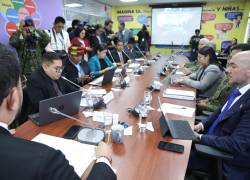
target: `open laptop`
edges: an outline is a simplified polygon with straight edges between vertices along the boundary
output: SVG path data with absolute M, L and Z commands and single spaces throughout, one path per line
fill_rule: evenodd
M 77 91 L 71 93 L 40 101 L 39 104 L 39 113 L 37 113 L 29 115 L 29 117 L 33 122 L 39 126 L 43 125 L 56 121 L 56 120 L 64 118 L 63 116 L 55 114 L 52 114 L 49 110 L 50 107 L 53 107 L 59 110 L 59 111 L 71 116 L 77 114 L 79 111 L 80 104 L 82 93 L 82 91 Z
M 163 137 L 168 136 L 169 136 L 175 139 L 192 140 L 196 139 L 195 138 L 195 136 L 191 127 L 188 121 L 182 120 L 169 120 L 166 113 L 165 115 L 162 108 L 162 105 L 159 97 L 158 96 L 158 101 L 162 115 L 160 119 L 160 126 L 161 132 Z
M 112 81 L 115 71 L 116 68 L 113 68 L 105 72 L 103 76 L 99 77 L 91 82 L 89 83 L 88 84 L 96 86 L 104 86 L 104 85 L 109 83 L 112 82 Z

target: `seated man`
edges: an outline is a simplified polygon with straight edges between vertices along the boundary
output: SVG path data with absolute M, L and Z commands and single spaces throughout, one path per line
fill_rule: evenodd
M 134 59 L 138 58 L 142 57 L 142 54 L 135 49 L 135 44 L 136 42 L 134 38 L 132 38 L 134 37 L 130 38 L 127 45 L 124 49 L 124 51 L 128 56 L 131 60 L 136 60 Z
M 109 59 L 110 59 L 115 62 L 118 66 L 127 63 L 128 59 L 129 59 L 123 51 L 124 47 L 123 42 L 120 40 L 116 40 L 115 43 L 115 49 L 110 51 L 110 53 L 108 53 L 108 55 Z
M 227 69 L 229 81 L 230 84 L 236 87 L 231 92 L 229 97 L 225 105 L 212 114 L 204 124 L 200 123 L 194 127 L 196 137 L 200 144 L 207 145 L 230 153 L 234 156 L 234 160 L 222 160 L 222 170 L 224 179 L 231 180 L 245 180 L 250 179 L 250 120 L 250 61 L 250 51 L 246 51 L 244 52 L 239 52 L 230 59 Z M 214 167 L 212 158 L 202 156 L 192 149 L 189 160 L 188 170 L 201 170 L 210 173 L 211 167 Z M 204 134 L 197 134 L 202 133 Z
M 66 81 L 61 78 L 61 74 L 63 69 L 62 60 L 55 52 L 47 52 L 43 55 L 42 60 L 42 65 L 37 71 L 33 72 L 27 82 L 27 88 L 26 90 L 28 98 L 29 104 L 31 108 L 29 113 L 35 113 L 39 111 L 39 102 L 46 99 L 76 91 L 80 89 L 78 88 Z
M 64 68 L 62 74 L 64 76 L 68 79 L 77 84 L 81 86 L 82 86 L 90 81 L 91 81 L 92 77 L 90 74 L 90 70 L 89 69 L 86 61 L 82 59 L 85 52 L 84 48 L 83 48 L 80 46 L 76 45 L 72 45 L 69 49 L 68 51 L 69 53 L 69 58 L 66 62 L 65 60 Z
M 197 102 L 197 106 L 199 110 L 207 110 L 213 112 L 218 108 L 224 104 L 230 90 L 231 90 L 231 86 L 229 83 L 228 77 L 226 76 L 221 80 L 220 84 L 217 89 L 213 96 L 208 99 L 201 100 Z M 250 50 L 250 45 L 248 44 L 239 44 L 232 47 L 229 59 L 237 53 L 243 51 L 245 51 Z
M 26 180 L 36 180 L 40 179 L 47 180 L 80 180 L 80 177 L 76 173 L 65 157 L 62 152 L 42 144 L 18 138 L 12 136 L 8 129 L 8 125 L 12 122 L 21 108 L 22 100 L 22 90 L 20 78 L 20 72 L 17 57 L 7 48 L 3 49 L 0 49 L 0 69 L 1 73 L 0 80 L 0 124 L 0 157 L 1 161 L 0 166 L 0 180 L 15 180 L 19 179 Z M 87 180 L 115 180 L 116 176 L 112 169 L 109 161 L 111 161 L 111 155 L 110 150 L 105 143 L 101 143 L 97 149 L 97 160 L 93 167 Z

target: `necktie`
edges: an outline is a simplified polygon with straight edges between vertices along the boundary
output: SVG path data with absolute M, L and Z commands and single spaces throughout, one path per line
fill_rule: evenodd
M 229 109 L 235 99 L 240 95 L 241 95 L 241 94 L 238 89 L 235 89 L 230 95 L 227 102 L 226 106 L 215 121 L 214 121 L 212 125 L 209 129 L 207 134 L 211 134 L 210 135 L 214 133 L 214 130 L 215 128 L 220 122 L 226 113 Z
M 56 81 L 52 81 L 53 85 L 54 88 L 58 96 L 59 96 L 63 95 L 58 86 L 58 85 Z
M 121 52 L 118 52 L 120 60 L 121 63 L 124 64 L 123 56 Z

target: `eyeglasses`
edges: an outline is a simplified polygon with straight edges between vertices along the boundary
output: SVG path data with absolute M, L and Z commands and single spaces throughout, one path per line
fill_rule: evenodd
M 55 69 L 57 73 L 62 73 L 62 72 L 64 68 L 63 66 L 61 67 L 58 66 L 58 67 L 53 68 Z

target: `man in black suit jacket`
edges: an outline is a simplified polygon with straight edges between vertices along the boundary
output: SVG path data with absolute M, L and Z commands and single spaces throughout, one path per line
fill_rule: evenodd
M 73 167 L 69 165 L 69 163 L 61 152 L 42 144 L 18 138 L 12 136 L 8 130 L 8 126 L 14 119 L 21 107 L 22 103 L 22 90 L 20 78 L 20 72 L 17 58 L 15 56 L 8 48 L 0 49 L 0 69 L 1 73 L 0 80 L 0 150 L 0 180 L 14 180 L 18 179 L 27 180 L 80 180 L 80 178 L 74 171 Z M 110 152 L 105 143 L 102 143 L 98 146 L 97 161 L 87 179 L 90 180 L 113 180 L 117 178 L 113 171 L 109 162 L 111 156 Z
M 124 49 L 124 51 L 128 56 L 131 60 L 136 60 L 134 59 L 138 58 L 142 57 L 142 54 L 138 51 L 135 49 L 135 43 L 136 43 L 134 38 L 132 38 L 134 37 L 130 38 L 127 45 Z
M 220 108 L 209 117 L 208 121 L 204 124 L 200 123 L 194 127 L 199 143 L 211 146 L 230 153 L 234 156 L 234 160 L 224 160 L 222 168 L 224 178 L 228 180 L 245 180 L 250 179 L 250 108 L 250 51 L 246 51 L 244 52 L 240 52 L 232 57 L 227 68 L 229 83 L 237 87 L 232 92 L 224 106 Z M 189 161 L 188 169 L 194 169 L 198 170 L 209 171 L 213 165 L 213 160 L 206 157 L 202 157 L 192 150 Z M 197 134 L 202 133 L 204 134 Z
M 94 55 L 98 46 L 101 44 L 105 43 L 105 38 L 104 40 L 102 34 L 104 31 L 103 26 L 99 24 L 98 23 L 95 27 L 95 33 L 94 35 L 90 37 L 90 43 L 91 47 L 95 50 L 92 53 L 92 55 Z
M 115 49 L 111 50 L 109 54 L 108 52 L 108 55 L 109 59 L 115 62 L 118 66 L 121 65 L 126 64 L 129 59 L 123 51 L 124 49 L 124 45 L 122 41 L 121 40 L 117 40 L 116 42 L 115 40 Z
M 83 59 L 84 49 L 80 46 L 76 45 L 72 45 L 69 49 L 69 58 L 64 64 L 64 68 L 62 74 L 64 76 L 68 79 L 77 84 L 81 86 L 91 81 L 92 80 L 92 76 L 90 75 L 90 71 L 88 67 L 87 62 L 84 60 Z
M 42 100 L 48 99 L 53 97 L 58 96 L 79 90 L 79 88 L 62 79 L 61 75 L 63 68 L 62 61 L 58 55 L 56 53 L 52 52 L 47 52 L 43 55 L 42 60 L 42 65 L 37 71 L 33 72 L 27 82 L 27 86 L 26 91 L 29 104 L 30 108 L 29 113 L 35 113 L 39 111 L 39 102 Z

